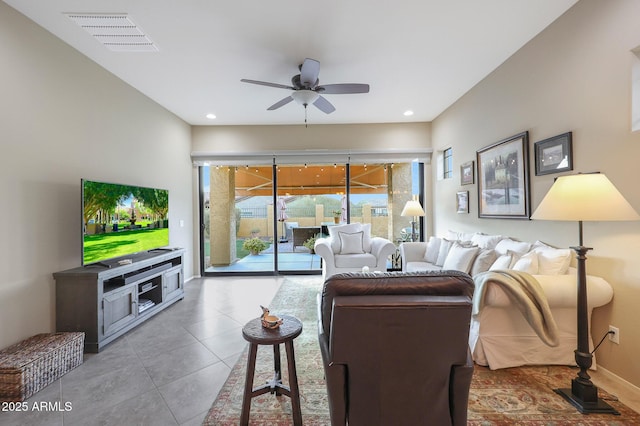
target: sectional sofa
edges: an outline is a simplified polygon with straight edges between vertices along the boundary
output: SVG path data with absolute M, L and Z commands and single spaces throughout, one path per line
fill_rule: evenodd
M 482 309 L 472 317 L 469 343 L 475 363 L 495 369 L 526 365 L 575 365 L 575 358 L 577 323 L 577 281 L 576 270 L 571 266 L 574 250 L 553 247 L 540 241 L 526 242 L 503 236 L 477 233 L 462 233 L 450 231 L 446 237 L 431 237 L 428 242 L 403 243 L 400 247 L 403 272 L 415 272 L 429 270 L 459 270 L 474 276 L 486 271 L 507 270 L 521 271 L 531 275 L 540 284 L 558 329 L 559 346 L 551 347 L 543 342 L 500 286 L 490 284 L 482 295 L 477 292 L 473 298 L 484 297 Z M 601 277 L 587 275 L 589 325 L 593 309 L 606 305 L 613 299 L 613 290 L 610 284 Z M 590 334 L 590 347 L 594 346 Z M 596 367 L 595 356 L 592 368 Z

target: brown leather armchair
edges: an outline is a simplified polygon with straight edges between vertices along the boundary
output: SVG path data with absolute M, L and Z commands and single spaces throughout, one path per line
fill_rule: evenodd
M 369 274 L 351 273 L 338 274 L 328 278 L 318 299 L 319 341 L 323 360 L 332 425 L 368 426 L 379 425 L 466 425 L 469 390 L 473 371 L 473 363 L 468 346 L 468 341 L 474 283 L 469 275 L 454 271 L 432 271 L 434 272 Z

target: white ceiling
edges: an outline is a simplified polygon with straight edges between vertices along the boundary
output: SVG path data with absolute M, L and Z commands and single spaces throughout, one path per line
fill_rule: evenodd
M 316 3 L 290 0 L 256 1 L 185 0 L 181 1 L 157 0 L 3 0 L 10 5 L 91 59 L 190 124 L 199 125 L 300 124 L 304 123 L 304 108 L 294 102 L 272 112 L 266 108 L 290 94 L 287 90 L 242 83 L 243 78 L 289 85 L 291 77 L 298 73 L 298 66 L 307 56 L 320 61 L 320 84 L 367 83 L 372 87 L 369 94 L 325 95 L 337 110 L 328 116 L 310 105 L 308 115 L 309 124 L 370 123 L 431 121 L 574 4 L 577 0 L 397 0 L 391 2 L 360 0 L 329 0 Z M 158 52 L 115 52 L 108 49 L 67 17 L 66 13 L 126 13 L 157 46 Z M 207 113 L 216 114 L 215 121 L 204 118 Z M 414 110 L 414 116 L 404 117 L 403 111 Z

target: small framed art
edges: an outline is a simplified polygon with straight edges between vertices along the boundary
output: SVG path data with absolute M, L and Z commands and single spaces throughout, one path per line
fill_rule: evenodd
M 461 214 L 468 213 L 469 213 L 469 191 L 458 191 L 456 195 L 456 203 L 457 213 Z
M 474 162 L 470 161 L 461 165 L 460 167 L 461 185 L 466 185 L 474 183 Z
M 573 170 L 572 153 L 572 132 L 568 132 L 563 134 L 534 143 L 535 161 L 535 175 L 542 175 L 556 173 Z

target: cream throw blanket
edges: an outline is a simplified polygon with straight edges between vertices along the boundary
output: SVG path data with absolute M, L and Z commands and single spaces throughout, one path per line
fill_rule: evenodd
M 546 345 L 554 347 L 559 345 L 557 325 L 553 317 L 542 288 L 538 281 L 531 275 L 527 273 L 513 270 L 496 270 L 477 274 L 474 278 L 475 286 L 472 315 L 478 315 L 484 304 L 487 285 L 491 283 L 500 286 L 510 300 L 522 313 L 527 321 L 541 339 Z

